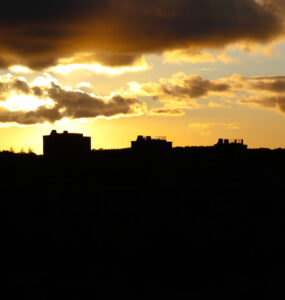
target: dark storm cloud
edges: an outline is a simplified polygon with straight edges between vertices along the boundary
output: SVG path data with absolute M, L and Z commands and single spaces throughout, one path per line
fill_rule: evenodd
M 0 66 L 4 67 L 16 63 L 39 69 L 56 64 L 58 58 L 69 57 L 78 52 L 88 52 L 94 54 L 94 58 L 106 65 L 116 66 L 130 64 L 143 54 L 152 53 L 160 53 L 167 50 L 195 47 L 195 48 L 222 47 L 237 41 L 249 41 L 266 42 L 278 37 L 283 31 L 283 15 L 279 13 L 283 7 L 277 1 L 229 0 L 156 0 L 149 1 L 133 0 L 56 0 L 44 1 L 26 0 L 2 0 L 0 14 Z
M 0 68 L 7 68 L 11 65 L 15 65 L 19 63 L 21 63 L 14 57 L 4 55 L 3 54 L 1 47 L 1 43 L 0 46 Z
M 285 2 L 282 0 L 258 0 L 261 4 L 269 10 L 273 11 L 277 12 L 276 13 L 281 15 L 285 13 Z

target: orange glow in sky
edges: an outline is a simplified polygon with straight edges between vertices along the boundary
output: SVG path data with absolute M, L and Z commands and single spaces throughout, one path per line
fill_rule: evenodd
M 100 12 L 84 0 L 74 4 L 71 10 L 58 4 L 58 12 L 47 8 L 45 18 L 36 18 L 36 8 L 27 3 L 21 16 L 14 23 L 7 4 L 0 13 L 2 21 L 0 43 L 0 150 L 30 148 L 42 154 L 42 135 L 49 134 L 51 130 L 79 132 L 92 137 L 92 148 L 128 148 L 137 135 L 166 136 L 175 146 L 212 145 L 220 138 L 243 138 L 249 147 L 285 147 L 285 90 L 285 1 L 229 0 L 233 5 L 226 5 L 224 1 L 206 0 L 202 9 L 197 1 L 155 1 L 151 4 L 147 1 L 127 1 L 128 5 L 123 2 L 110 0 L 110 5 L 102 5 Z M 66 14 L 59 13 L 63 7 Z

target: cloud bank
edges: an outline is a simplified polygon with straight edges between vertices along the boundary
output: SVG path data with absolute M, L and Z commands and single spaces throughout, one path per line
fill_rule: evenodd
M 228 107 L 235 102 L 227 98 L 235 99 L 237 104 L 246 104 L 252 106 L 258 106 L 262 108 L 268 108 L 275 109 L 285 114 L 285 76 L 269 76 L 247 77 L 235 74 L 230 77 L 213 80 L 209 80 L 199 75 L 195 74 L 187 75 L 183 73 L 178 73 L 169 78 L 160 80 L 160 82 L 150 82 L 141 84 L 134 82 L 129 83 L 129 90 L 130 94 L 146 96 L 149 96 L 162 102 L 180 105 L 184 103 L 186 109 L 188 104 L 194 104 L 193 108 L 200 108 L 201 106 L 196 100 L 198 98 L 206 100 L 212 96 L 217 96 L 223 99 L 221 103 L 210 101 L 207 104 L 208 107 Z
M 90 62 L 98 62 L 107 66 L 117 66 L 132 65 L 145 54 L 160 53 L 177 49 L 194 49 L 221 48 L 233 43 L 245 41 L 263 43 L 268 42 L 280 37 L 284 32 L 284 1 L 270 0 L 157 0 L 150 1 L 132 0 L 63 0 L 59 1 L 13 0 L 2 0 L 1 4 L 0 19 L 0 67 L 5 68 L 14 65 L 20 65 L 27 66 L 33 69 L 41 69 L 57 65 L 61 59 L 74 57 L 79 53 L 88 53 Z
M 151 116 L 167 116 L 177 117 L 185 115 L 185 109 L 214 108 L 230 108 L 234 103 L 269 109 L 273 109 L 285 114 L 285 76 L 270 76 L 246 77 L 236 74 L 229 77 L 213 80 L 209 80 L 199 75 L 178 73 L 167 79 L 162 79 L 158 82 L 139 83 L 133 82 L 129 84 L 129 89 L 117 92 L 108 97 L 97 96 L 91 92 L 90 84 L 82 82 L 77 89 L 68 89 L 64 88 L 50 77 L 38 77 L 32 82 L 28 82 L 24 77 L 17 77 L 9 74 L 0 76 L 0 123 L 14 123 L 27 125 L 51 123 L 67 118 L 71 119 L 126 116 L 141 115 L 146 113 Z M 158 105 L 163 103 L 162 107 L 152 108 L 147 112 L 146 104 L 137 99 L 141 96 L 150 96 Z M 214 102 L 212 96 L 216 97 Z
M 15 77 L 11 76 L 2 76 L 0 83 L 0 122 L 5 123 L 15 123 L 28 125 L 45 123 L 46 122 L 53 123 L 64 118 L 76 119 L 81 118 L 114 117 L 122 115 L 139 115 L 143 113 L 143 105 L 140 101 L 133 97 L 127 97 L 116 94 L 110 97 L 102 97 L 89 94 L 79 90 L 66 90 L 57 84 L 51 82 L 49 86 L 39 86 L 31 84 L 21 78 Z M 15 109 L 10 103 L 14 104 L 17 99 L 19 108 Z M 35 109 L 31 109 L 31 102 L 36 102 Z
M 207 97 L 214 94 L 219 94 L 217 95 L 226 94 L 224 95 L 231 94 L 232 88 L 231 83 L 227 82 L 223 80 L 209 80 L 204 78 L 200 75 L 195 74 L 187 75 L 183 73 L 178 73 L 167 79 L 161 79 L 159 83 L 151 82 L 140 84 L 135 82 L 131 82 L 128 84 L 129 86 L 130 93 L 137 94 L 145 96 L 151 96 L 155 99 L 159 99 L 160 101 L 173 102 L 184 102 L 193 103 L 196 98 Z

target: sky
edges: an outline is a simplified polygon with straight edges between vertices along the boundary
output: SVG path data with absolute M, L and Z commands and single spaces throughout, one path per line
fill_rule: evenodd
M 78 132 L 92 137 L 92 149 L 109 149 L 130 147 L 130 142 L 136 139 L 137 135 L 165 136 L 176 146 L 211 146 L 220 138 L 242 138 L 250 148 L 285 148 L 285 0 L 99 0 L 53 0 L 47 1 L 23 0 L 1 0 L 0 29 L 0 150 L 26 151 L 30 148 L 38 154 L 42 154 L 42 135 L 48 135 L 54 128 L 58 131 Z

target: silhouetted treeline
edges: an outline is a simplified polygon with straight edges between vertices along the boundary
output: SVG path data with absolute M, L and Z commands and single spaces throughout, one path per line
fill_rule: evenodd
M 283 298 L 284 266 L 284 182 L 285 150 L 252 149 L 242 152 L 218 151 L 212 147 L 191 147 L 187 148 L 174 148 L 171 152 L 159 153 L 134 152 L 130 149 L 102 151 L 92 151 L 89 158 L 48 159 L 32 154 L 0 153 L 2 214 L 3 221 L 4 271 L 9 282 L 9 294 L 11 298 L 42 299 L 108 299 L 123 297 L 127 299 L 167 298 L 180 299 L 201 299 L 218 297 L 222 299 L 278 299 Z

